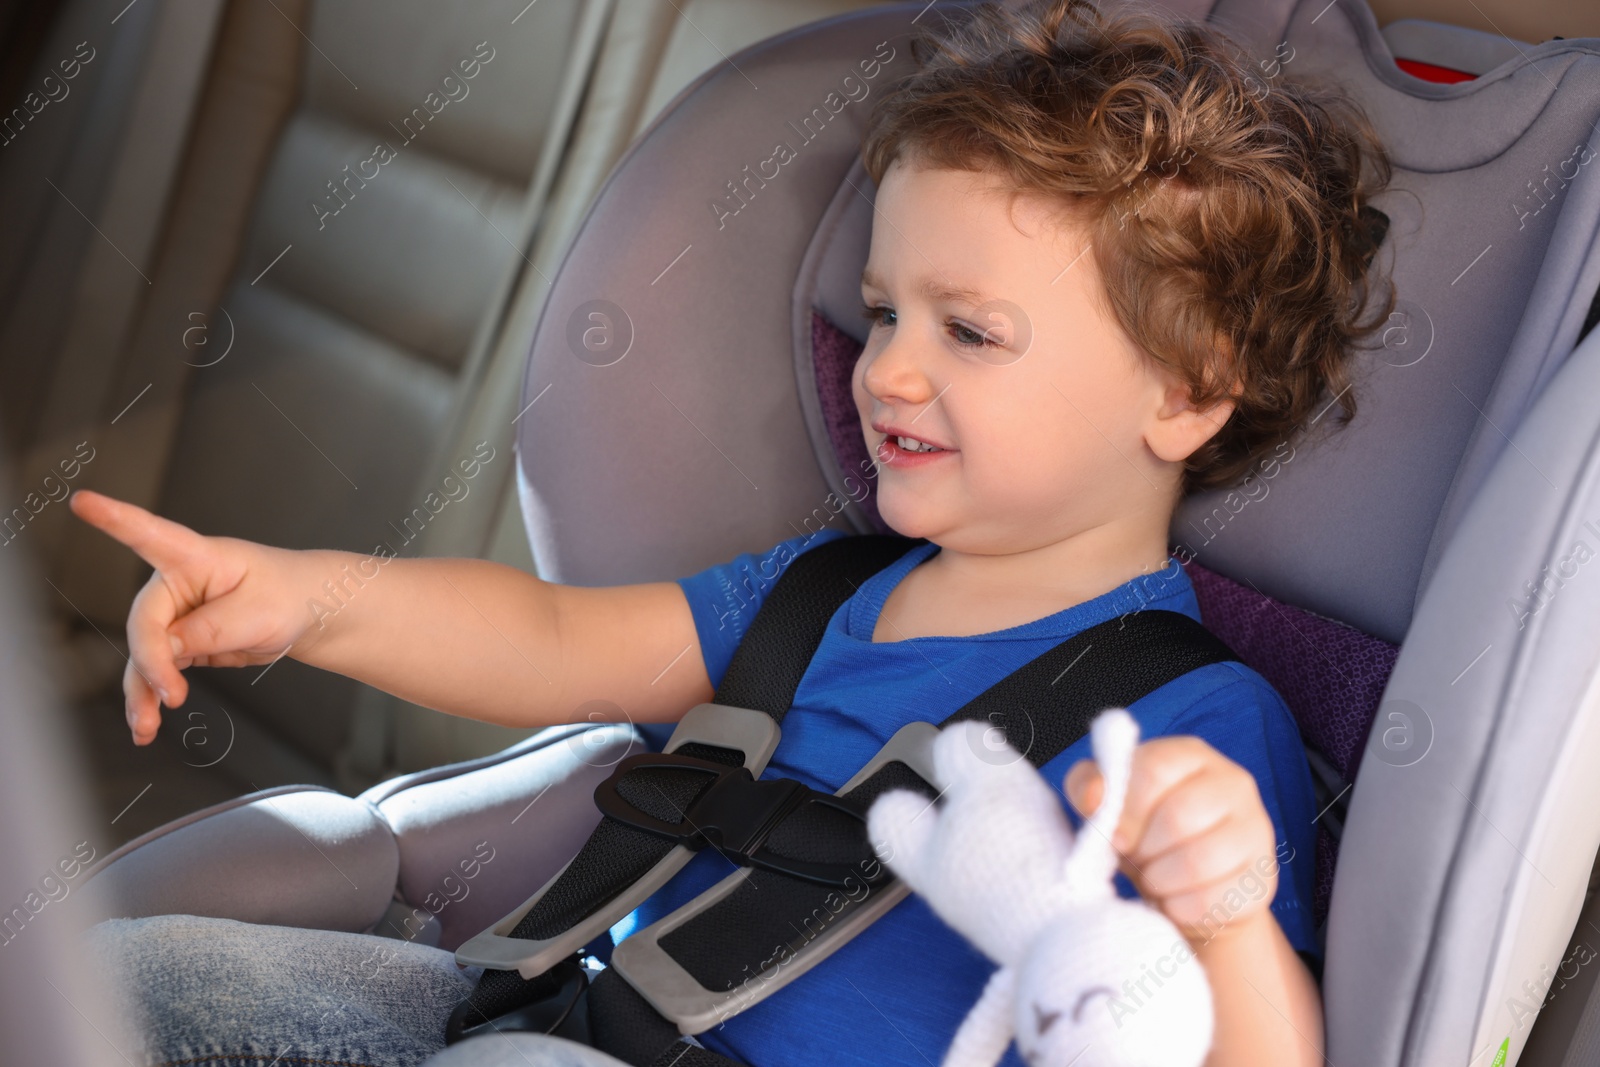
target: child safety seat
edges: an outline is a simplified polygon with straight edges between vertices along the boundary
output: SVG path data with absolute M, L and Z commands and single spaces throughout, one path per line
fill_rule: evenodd
M 1585 531 L 1597 415 L 1581 382 L 1600 373 L 1600 346 L 1576 347 L 1600 282 L 1600 184 L 1590 163 L 1600 107 L 1600 42 L 1555 40 L 1459 85 L 1423 82 L 1399 70 L 1364 3 L 1202 0 L 1185 8 L 1230 30 L 1260 57 L 1263 92 L 1279 77 L 1323 78 L 1347 89 L 1371 116 L 1397 168 L 1375 206 L 1389 220 L 1377 265 L 1396 281 L 1399 303 L 1377 346 L 1357 358 L 1360 413 L 1350 427 L 1293 441 L 1273 475 L 1243 489 L 1191 495 L 1175 519 L 1171 539 L 1191 552 L 1203 615 L 1246 662 L 1271 661 L 1271 674 L 1336 774 L 1353 782 L 1326 927 L 1328 1057 L 1337 1064 L 1466 1063 L 1488 1046 L 1518 1055 L 1540 1001 L 1522 986 L 1558 969 L 1584 899 L 1600 833 L 1595 776 L 1580 769 L 1599 741 L 1585 695 L 1600 643 L 1600 581 L 1575 572 L 1578 540 L 1600 549 L 1600 536 Z M 576 585 L 649 580 L 685 574 L 843 516 L 860 533 L 875 531 L 855 414 L 840 372 L 866 335 L 856 310 L 871 226 L 872 189 L 855 152 L 871 102 L 910 60 L 905 36 L 925 5 L 915 3 L 846 15 L 761 43 L 688 88 L 613 172 L 563 263 L 534 339 L 523 399 L 549 409 L 519 424 L 519 478 L 540 573 Z
M 1600 1025 L 1600 1001 L 1566 965 L 1587 892 L 1600 835 L 1600 722 L 1591 688 L 1600 636 L 1600 581 L 1584 566 L 1600 543 L 1599 458 L 1600 340 L 1588 333 L 1600 311 L 1600 188 L 1591 165 L 1600 106 L 1600 41 L 1550 41 L 1459 85 L 1422 82 L 1399 70 L 1365 4 L 1319 0 L 1186 0 L 1168 5 L 1224 26 L 1260 57 L 1263 92 L 1284 75 L 1338 82 L 1364 106 L 1396 162 L 1395 180 L 1374 204 L 1387 222 L 1376 264 L 1395 281 L 1400 301 L 1377 346 L 1357 354 L 1358 417 L 1346 428 L 1286 442 L 1277 465 L 1245 486 L 1186 498 L 1171 529 L 1214 635 L 1157 633 L 1162 671 L 1236 655 L 1278 687 L 1299 719 L 1328 802 L 1318 856 L 1327 913 L 1323 983 L 1329 1061 L 1370 1065 L 1491 1063 L 1573 1064 Z M 911 544 L 879 525 L 846 382 L 865 334 L 856 311 L 875 195 L 856 154 L 871 103 L 909 68 L 913 23 L 946 14 L 917 0 L 822 20 L 753 46 L 706 73 L 667 106 L 608 177 L 555 278 L 532 343 L 518 428 L 519 491 L 538 569 L 549 580 L 582 585 L 667 580 L 839 520 L 859 533 L 802 555 L 773 590 L 879 569 Z M 649 892 L 636 882 L 693 841 L 671 839 L 682 813 L 642 803 L 626 775 L 678 776 L 670 798 L 756 796 L 732 766 L 758 773 L 793 685 L 749 682 L 744 644 L 721 689 L 672 732 L 669 765 L 617 762 L 633 732 L 560 728 L 501 757 L 388 782 L 355 801 L 310 791 L 250 799 L 163 830 L 112 855 L 95 878 L 130 913 L 236 907 L 235 917 L 376 931 L 414 907 L 467 841 L 561 778 L 556 830 L 497 890 L 426 916 L 417 934 L 490 968 L 477 1009 L 498 1014 L 498 988 L 539 983 L 543 1027 L 590 1025 L 632 1064 L 710 1055 L 677 1039 L 707 1021 L 704 1006 L 656 1003 L 717 968 L 682 926 L 633 951 L 576 1020 L 577 963 L 538 957 L 542 942 L 571 933 L 592 906 Z M 394 905 L 332 884 L 323 895 L 243 888 L 218 871 L 228 834 L 208 826 L 299 803 L 295 832 L 364 857 L 366 885 L 397 886 Z M 750 831 L 745 879 L 787 877 L 814 892 L 861 853 L 804 854 Z M 627 839 L 628 871 L 596 864 L 548 917 L 535 905 L 588 831 Z M 757 804 L 762 814 L 850 826 L 861 807 L 796 792 Z M 915 736 L 864 769 L 842 792 L 917 771 Z M 1136 636 L 1168 612 L 1129 616 Z M 515 780 L 538 757 L 545 782 Z M 283 812 L 245 829 L 276 834 Z M 820 879 L 793 878 L 797 857 Z M 776 617 L 763 606 L 750 637 Z

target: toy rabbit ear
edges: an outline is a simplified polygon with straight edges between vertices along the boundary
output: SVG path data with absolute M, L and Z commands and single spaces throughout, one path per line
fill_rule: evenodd
M 891 789 L 879 796 L 868 811 L 868 835 L 876 854 L 908 885 L 919 892 L 926 889 L 923 862 L 942 815 L 941 811 L 925 796 L 907 789 Z
M 1069 894 L 1080 897 L 1105 896 L 1111 892 L 1111 881 L 1117 871 L 1118 857 L 1110 842 L 1125 804 L 1134 750 L 1139 741 L 1139 726 L 1129 712 L 1121 708 L 1113 708 L 1102 712 L 1091 725 L 1090 734 L 1094 758 L 1104 779 L 1104 791 L 1100 804 L 1081 829 L 1065 862 L 1064 880 Z

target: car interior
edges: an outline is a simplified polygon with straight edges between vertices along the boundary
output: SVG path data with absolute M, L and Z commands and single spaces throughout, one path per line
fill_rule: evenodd
M 871 185 L 856 152 L 869 98 L 898 76 L 926 0 L 0 0 L 0 194 L 9 208 L 0 245 L 0 548 L 0 633 L 9 665 L 0 795 L 10 800 L 2 884 L 0 958 L 4 1061 L 118 1062 L 66 993 L 90 987 L 57 912 L 14 907 L 68 853 L 82 915 L 197 914 L 415 939 L 455 951 L 507 920 L 576 853 L 600 818 L 592 794 L 623 754 L 661 747 L 672 732 L 605 705 L 568 725 L 520 731 L 446 715 L 288 658 L 262 669 L 189 668 L 190 695 L 148 748 L 131 745 L 122 711 L 127 614 L 151 568 L 67 511 L 68 493 L 90 487 L 204 532 L 282 546 L 487 558 L 576 586 L 670 580 L 807 530 L 887 531 L 855 472 L 870 467 L 848 387 L 867 329 L 855 309 L 872 220 Z M 1172 526 L 1209 628 L 1280 691 L 1298 720 L 1318 787 L 1317 906 L 1330 1063 L 1572 1066 L 1600 1057 L 1599 908 L 1600 587 L 1581 565 L 1600 541 L 1600 336 L 1600 50 L 1600 4 L 1540 0 L 1161 0 L 1172 12 L 1221 24 L 1263 58 L 1261 77 L 1327 78 L 1352 92 L 1395 157 L 1377 256 L 1397 281 L 1398 307 L 1364 365 L 1362 416 L 1339 436 L 1307 436 L 1257 497 L 1215 490 L 1186 497 Z M 484 839 L 503 857 L 469 885 L 448 875 L 464 843 Z M 777 139 L 802 146 L 776 176 L 762 166 Z

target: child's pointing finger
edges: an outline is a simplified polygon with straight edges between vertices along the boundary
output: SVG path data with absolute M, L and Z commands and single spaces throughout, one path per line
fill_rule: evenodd
M 69 507 L 75 515 L 126 545 L 157 570 L 173 570 L 193 556 L 195 550 L 203 546 L 204 538 L 187 527 L 156 515 L 139 506 L 87 489 L 79 489 L 69 499 Z

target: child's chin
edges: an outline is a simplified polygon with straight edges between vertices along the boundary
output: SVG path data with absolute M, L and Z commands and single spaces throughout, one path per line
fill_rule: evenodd
M 922 502 L 915 499 L 906 499 L 907 494 L 887 493 L 880 492 L 877 502 L 879 515 L 883 521 L 893 532 L 905 537 L 914 538 L 931 537 L 937 525 L 934 521 L 930 509 Z

